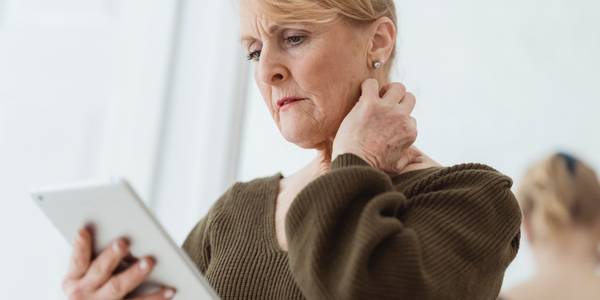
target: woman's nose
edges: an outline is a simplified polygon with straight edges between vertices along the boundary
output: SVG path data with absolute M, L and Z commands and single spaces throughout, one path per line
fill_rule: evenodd
M 281 83 L 285 81 L 289 76 L 289 72 L 283 62 L 276 53 L 269 53 L 269 51 L 262 50 L 259 62 L 260 74 L 261 79 L 264 84 L 271 85 L 276 85 Z

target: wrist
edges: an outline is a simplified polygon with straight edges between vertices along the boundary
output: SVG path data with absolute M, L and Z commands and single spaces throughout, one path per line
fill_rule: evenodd
M 359 156 L 354 153 L 341 153 L 331 162 L 330 170 L 334 170 L 340 168 L 356 166 L 361 166 L 370 167 L 371 165 L 370 163 L 360 156 Z
M 336 144 L 334 143 L 332 147 L 331 160 L 332 162 L 338 158 L 347 154 L 351 154 L 358 157 L 369 165 L 373 167 L 377 167 L 377 162 L 374 156 L 369 154 L 369 152 L 365 152 L 363 148 L 356 146 L 359 143 L 344 143 Z
M 335 149 L 335 147 L 332 151 L 331 159 L 332 163 L 337 158 L 345 154 L 352 154 L 358 156 L 362 158 L 362 156 L 359 151 L 349 149 L 345 149 L 339 148 L 341 149 Z

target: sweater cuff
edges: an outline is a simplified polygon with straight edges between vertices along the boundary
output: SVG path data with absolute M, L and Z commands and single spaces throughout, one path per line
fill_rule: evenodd
M 352 153 L 343 153 L 345 154 L 338 155 L 331 164 L 331 170 L 332 170 L 345 167 L 356 166 L 370 166 L 370 164 L 359 156 Z

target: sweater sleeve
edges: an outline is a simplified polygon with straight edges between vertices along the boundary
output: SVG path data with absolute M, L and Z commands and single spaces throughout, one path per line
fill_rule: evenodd
M 519 245 L 520 209 L 510 189 L 512 182 L 509 178 L 484 165 L 468 164 L 440 169 L 402 192 L 398 192 L 386 174 L 370 166 L 358 156 L 344 153 L 333 161 L 331 171 L 313 181 L 299 193 L 288 212 L 286 220 L 290 267 L 298 285 L 307 299 L 495 299 L 499 292 L 505 270 L 516 254 Z
M 205 216 L 200 220 L 190 232 L 184 241 L 182 245 L 183 250 L 187 253 L 190 258 L 196 265 L 201 272 L 205 273 L 210 261 L 210 245 L 207 222 L 209 216 Z

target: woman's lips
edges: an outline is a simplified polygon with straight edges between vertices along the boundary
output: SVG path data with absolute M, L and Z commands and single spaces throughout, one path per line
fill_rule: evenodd
M 277 105 L 278 109 L 281 109 L 289 105 L 290 104 L 303 100 L 305 100 L 305 98 L 291 97 L 284 97 L 286 98 L 282 98 L 277 101 Z

